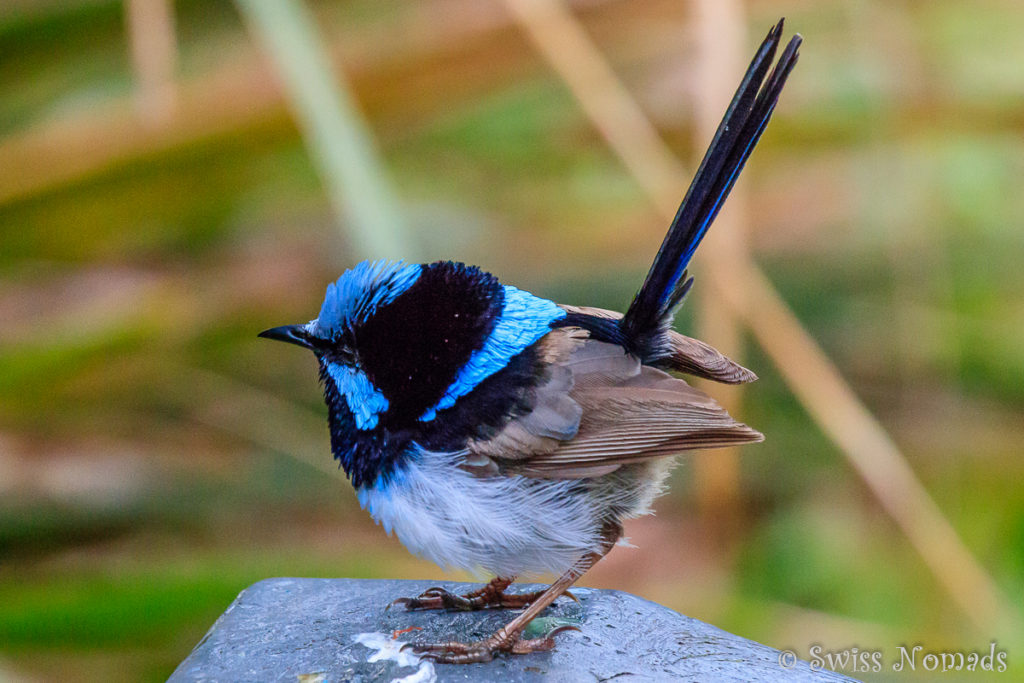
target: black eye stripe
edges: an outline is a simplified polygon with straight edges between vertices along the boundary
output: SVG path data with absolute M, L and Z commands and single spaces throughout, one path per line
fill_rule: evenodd
M 448 262 L 440 262 L 424 266 L 418 281 L 353 331 L 358 363 L 373 383 L 389 400 L 386 422 L 393 425 L 410 424 L 441 397 L 472 353 L 481 347 L 493 328 L 504 302 L 503 288 L 495 277 L 474 267 Z

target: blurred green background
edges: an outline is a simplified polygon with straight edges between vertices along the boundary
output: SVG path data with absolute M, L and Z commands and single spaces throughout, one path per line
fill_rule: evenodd
M 348 483 L 293 456 L 331 463 L 314 362 L 305 354 L 255 338 L 258 330 L 315 317 L 326 284 L 362 256 L 347 248 L 323 185 L 261 48 L 231 2 L 175 1 L 173 83 L 140 98 L 139 58 L 132 59 L 124 4 L 105 0 L 8 0 L 0 10 L 0 680 L 159 680 L 167 677 L 241 588 L 269 576 L 442 578 L 441 570 L 408 554 L 360 511 Z M 806 38 L 800 62 L 743 180 L 753 253 L 804 324 L 896 441 L 938 505 L 1018 615 L 1024 594 L 1024 267 L 1024 7 L 1018 2 L 753 0 L 745 4 L 745 58 L 779 15 Z M 667 226 L 500 3 L 466 0 L 309 2 L 338 68 L 345 72 L 373 133 L 423 259 L 450 258 L 479 264 L 509 282 L 555 300 L 623 309 L 641 280 Z M 690 458 L 683 457 L 656 515 L 626 525 L 636 549 L 618 548 L 581 583 L 631 591 L 738 634 L 806 656 L 809 644 L 884 650 L 888 662 L 900 644 L 986 652 L 994 639 L 1023 676 L 1024 644 L 1010 627 L 972 625 L 844 458 L 797 403 L 767 357 L 750 343 L 741 358 L 762 377 L 744 393 L 741 416 L 769 438 L 741 452 L 734 524 L 719 525 L 702 505 Z M 694 7 L 678 0 L 589 0 L 572 4 L 576 15 L 675 153 L 689 165 L 702 150 L 694 144 Z M 686 306 L 676 327 L 695 334 L 694 305 Z

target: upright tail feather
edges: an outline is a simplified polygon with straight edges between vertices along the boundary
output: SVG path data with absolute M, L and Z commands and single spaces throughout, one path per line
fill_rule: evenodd
M 656 360 L 664 351 L 662 342 L 674 311 L 689 289 L 693 278 L 687 278 L 686 267 L 730 191 L 771 116 L 786 80 L 797 60 L 802 37 L 798 34 L 793 36 L 767 80 L 765 78 L 781 39 L 783 24 L 782 19 L 769 32 L 750 65 L 719 126 L 642 286 L 619 324 L 628 348 L 646 361 Z

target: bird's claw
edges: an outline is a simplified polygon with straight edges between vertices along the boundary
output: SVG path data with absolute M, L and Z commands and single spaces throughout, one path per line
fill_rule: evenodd
M 529 593 L 506 593 L 502 591 L 489 591 L 485 588 L 462 595 L 455 594 L 442 587 L 431 587 L 416 597 L 405 597 L 394 600 L 386 607 L 385 611 L 398 604 L 404 605 L 407 610 L 428 610 L 451 609 L 470 611 L 491 607 L 512 608 L 525 608 L 544 591 Z M 577 598 L 567 591 L 565 595 L 578 602 Z
M 465 597 L 454 594 L 441 587 L 433 587 L 426 590 L 417 597 L 405 597 L 399 598 L 389 603 L 385 611 L 396 605 L 401 604 L 405 606 L 407 610 L 457 609 L 470 611 L 476 607 Z
M 564 631 L 568 631 L 570 630 L 580 632 L 582 631 L 580 627 L 575 625 L 569 624 L 565 624 L 557 627 L 548 632 L 545 637 L 537 640 L 549 640 L 553 638 L 553 636 Z
M 396 605 L 402 604 L 407 605 L 414 598 L 402 597 L 398 598 L 387 604 L 384 610 L 386 612 Z
M 499 653 L 522 654 L 549 651 L 555 647 L 554 635 L 565 630 L 580 630 L 574 626 L 560 626 L 541 638 L 529 639 L 518 638 L 502 641 L 494 638 L 468 643 L 455 642 L 435 643 L 410 643 L 400 648 L 404 651 L 408 648 L 421 658 L 437 663 L 460 664 L 489 662 Z

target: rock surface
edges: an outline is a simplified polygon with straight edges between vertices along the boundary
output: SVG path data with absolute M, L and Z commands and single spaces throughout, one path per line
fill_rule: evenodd
M 828 671 L 813 671 L 805 661 L 786 662 L 791 668 L 780 667 L 780 651 L 731 634 L 637 597 L 617 591 L 573 588 L 579 604 L 563 596 L 542 615 L 578 620 L 580 630 L 558 633 L 554 651 L 517 656 L 501 656 L 486 664 L 445 665 L 422 662 L 398 649 L 403 642 L 484 639 L 515 614 L 507 610 L 410 612 L 400 606 L 385 612 L 385 606 L 397 597 L 417 595 L 435 583 L 418 581 L 278 578 L 261 581 L 243 591 L 169 679 L 174 683 L 190 681 L 401 681 L 425 683 L 431 681 L 652 681 L 675 680 L 712 681 L 832 681 L 851 680 Z M 477 586 L 471 584 L 441 583 L 452 592 L 465 592 Z M 524 591 L 541 587 L 516 584 L 512 590 Z M 393 639 L 392 633 L 414 628 Z

